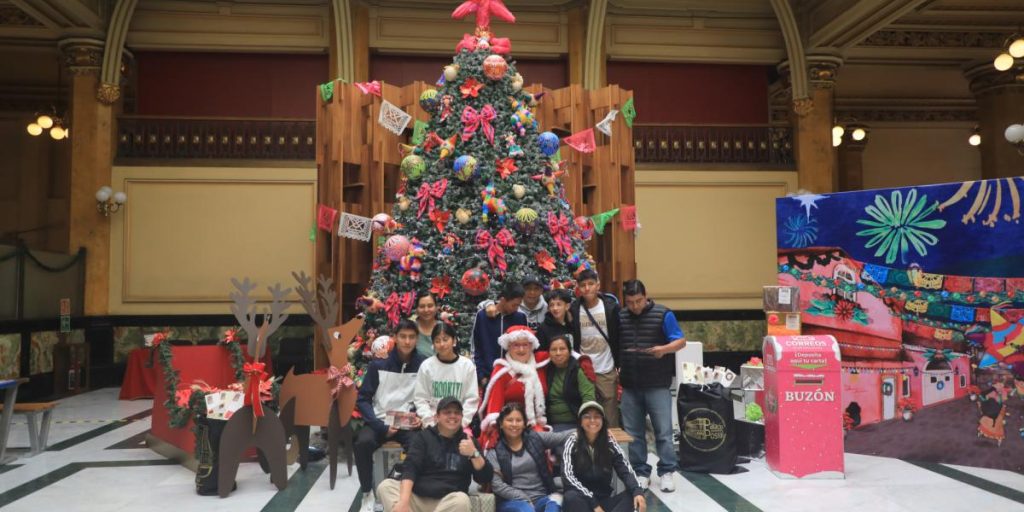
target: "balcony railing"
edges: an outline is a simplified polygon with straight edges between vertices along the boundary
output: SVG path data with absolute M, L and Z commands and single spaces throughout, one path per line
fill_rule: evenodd
M 315 160 L 315 120 L 212 119 L 122 116 L 118 121 L 118 157 L 125 159 L 245 159 L 287 160 Z
M 636 163 L 726 164 L 761 165 L 775 167 L 789 167 L 793 166 L 792 132 L 790 127 L 760 125 L 738 126 L 686 125 L 649 125 L 637 124 L 632 128 Z

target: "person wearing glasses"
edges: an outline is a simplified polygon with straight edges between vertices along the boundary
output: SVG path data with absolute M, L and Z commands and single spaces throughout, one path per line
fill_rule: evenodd
M 495 471 L 492 481 L 492 491 L 498 499 L 497 512 L 560 512 L 561 494 L 557 493 L 552 472 L 548 462 L 548 450 L 556 452 L 571 432 L 536 432 L 527 428 L 525 414 L 521 403 L 511 402 L 503 407 L 498 417 L 499 439 L 496 447 L 487 451 L 486 458 Z
M 541 361 L 537 360 L 534 352 L 540 344 L 533 331 L 524 325 L 509 327 L 497 340 L 502 350 L 507 353 L 503 358 L 496 360 L 485 391 L 480 413 L 481 417 L 481 443 L 486 449 L 493 448 L 498 439 L 497 426 L 497 419 L 501 410 L 507 403 L 514 402 L 522 403 L 525 414 L 526 426 L 536 430 L 544 430 L 547 424 L 546 415 L 546 376 L 543 369 L 548 363 L 545 353 L 541 353 Z
M 610 438 L 603 408 L 598 402 L 587 402 L 582 405 L 579 411 L 580 426 L 566 441 L 563 450 L 563 479 L 566 488 L 564 496 L 563 509 L 567 512 L 646 512 L 646 502 L 634 472 L 621 448 Z M 626 491 L 613 495 L 613 470 L 625 485 Z

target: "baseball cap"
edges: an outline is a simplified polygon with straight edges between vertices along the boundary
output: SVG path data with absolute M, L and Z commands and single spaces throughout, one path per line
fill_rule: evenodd
M 458 406 L 459 410 L 463 409 L 462 403 L 456 398 L 452 396 L 441 398 L 441 400 L 438 403 L 436 410 L 439 412 L 444 409 L 451 405 L 455 405 Z
M 589 401 L 582 404 L 578 412 L 578 417 L 582 417 L 585 411 L 592 408 L 598 410 L 604 417 L 604 410 L 602 406 L 598 402 L 594 401 Z
M 535 285 L 543 287 L 543 282 L 535 275 L 528 275 L 523 278 L 521 283 L 523 287 L 530 285 Z

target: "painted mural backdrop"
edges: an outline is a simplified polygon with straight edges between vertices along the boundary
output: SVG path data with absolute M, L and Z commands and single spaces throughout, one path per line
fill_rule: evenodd
M 799 287 L 804 334 L 826 333 L 836 336 L 843 351 L 843 397 L 848 451 L 940 462 L 984 466 L 1024 471 L 1024 226 L 1021 222 L 1024 177 L 937 185 L 819 195 L 808 194 L 777 199 L 778 283 Z

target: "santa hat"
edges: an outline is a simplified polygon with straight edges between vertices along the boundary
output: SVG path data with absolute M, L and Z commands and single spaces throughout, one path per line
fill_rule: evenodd
M 539 341 L 535 335 L 533 330 L 526 326 L 513 326 L 508 328 L 504 334 L 498 337 L 497 341 L 502 350 L 507 351 L 509 346 L 512 342 L 524 340 L 531 342 L 533 351 L 539 349 Z

